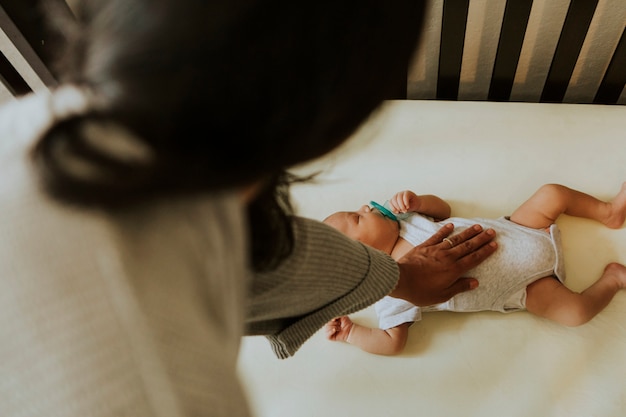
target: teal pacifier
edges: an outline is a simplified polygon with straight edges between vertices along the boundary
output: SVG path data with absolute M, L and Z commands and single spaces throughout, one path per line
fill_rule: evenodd
M 373 201 L 370 201 L 370 203 L 374 208 L 378 210 L 386 217 L 392 220 L 397 221 L 399 221 L 398 220 L 394 213 L 392 212 L 387 208 Z
M 379 204 L 374 201 L 370 201 L 370 203 L 374 208 L 378 210 L 386 217 L 390 219 L 395 221 L 407 219 L 405 218 L 410 217 L 411 213 L 404 213 L 394 214 L 391 210 L 391 208 L 388 201 L 386 201 L 383 206 Z

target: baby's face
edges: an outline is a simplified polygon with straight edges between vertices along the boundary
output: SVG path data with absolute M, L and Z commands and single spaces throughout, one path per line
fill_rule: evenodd
M 381 212 L 366 205 L 355 211 L 351 211 L 336 212 L 325 219 L 324 222 L 342 232 L 347 236 L 380 250 L 387 251 L 392 248 L 399 236 L 399 226 L 398 222 L 384 216 Z

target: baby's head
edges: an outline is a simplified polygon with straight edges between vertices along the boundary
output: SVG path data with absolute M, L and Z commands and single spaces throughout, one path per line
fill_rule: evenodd
M 327 224 L 343 233 L 349 237 L 380 250 L 390 253 L 394 246 L 399 236 L 399 226 L 398 222 L 385 216 L 377 209 L 365 205 L 356 211 L 342 211 L 331 214 L 323 222 Z

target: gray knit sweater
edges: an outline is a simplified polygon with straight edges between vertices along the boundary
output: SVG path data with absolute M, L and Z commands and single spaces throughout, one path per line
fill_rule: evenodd
M 360 310 L 372 304 L 390 292 L 397 282 L 399 274 L 396 262 L 386 254 L 347 238 L 336 230 L 320 222 L 296 217 L 294 223 L 296 245 L 290 258 L 282 264 L 280 268 L 272 273 L 260 274 L 254 278 L 247 319 L 247 335 L 266 335 L 276 355 L 282 359 L 292 356 L 304 342 L 332 318 Z

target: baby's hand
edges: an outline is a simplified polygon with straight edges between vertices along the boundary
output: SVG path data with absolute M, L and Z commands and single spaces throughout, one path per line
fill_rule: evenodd
M 413 192 L 409 190 L 405 190 L 397 193 L 390 199 L 389 203 L 394 213 L 418 212 L 420 204 L 420 197 Z
M 346 341 L 353 325 L 353 323 L 348 316 L 342 316 L 333 319 L 328 322 L 324 327 L 327 339 L 334 341 Z

